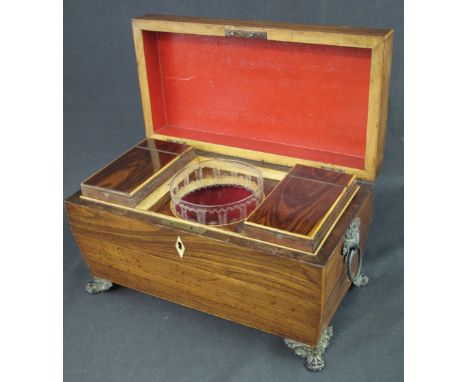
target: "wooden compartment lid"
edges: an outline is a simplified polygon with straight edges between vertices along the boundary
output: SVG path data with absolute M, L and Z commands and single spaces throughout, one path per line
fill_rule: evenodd
M 267 237 L 274 242 L 281 243 L 286 238 L 291 238 L 297 247 L 304 250 L 310 250 L 315 253 L 336 224 L 343 213 L 359 189 L 354 175 L 300 165 L 296 165 L 265 199 L 247 219 L 244 227 L 245 231 L 253 235 Z
M 86 179 L 81 184 L 82 196 L 94 199 L 130 207 L 134 207 L 145 198 L 157 187 L 169 178 L 176 171 L 187 164 L 195 156 L 195 150 L 190 146 L 178 143 L 151 139 L 145 139 Z
M 252 22 L 154 15 L 147 15 L 132 19 L 144 116 L 147 137 L 185 142 L 204 150 L 289 166 L 301 164 L 341 170 L 366 180 L 374 181 L 383 158 L 387 113 L 393 30 L 384 30 Z

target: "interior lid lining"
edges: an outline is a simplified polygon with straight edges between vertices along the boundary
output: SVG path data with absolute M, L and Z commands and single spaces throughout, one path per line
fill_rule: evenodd
M 144 31 L 143 36 L 154 133 L 197 140 L 219 144 L 361 169 L 365 168 L 366 139 L 370 73 L 371 49 L 220 37 Z

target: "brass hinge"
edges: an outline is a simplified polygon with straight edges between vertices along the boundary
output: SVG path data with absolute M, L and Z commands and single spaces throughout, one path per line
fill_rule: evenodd
M 333 171 L 336 172 L 343 173 L 346 172 L 342 169 L 337 168 L 333 168 L 325 166 L 320 166 L 320 168 L 327 170 Z
M 223 31 L 225 32 L 225 36 L 230 37 L 236 37 L 252 39 L 262 39 L 266 40 L 267 38 L 267 32 L 263 31 L 255 31 L 241 30 L 229 29 L 227 28 Z

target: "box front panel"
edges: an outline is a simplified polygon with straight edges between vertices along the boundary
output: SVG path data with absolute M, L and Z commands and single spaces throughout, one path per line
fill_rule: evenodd
M 71 226 L 87 264 L 94 275 L 110 279 L 114 282 L 135 289 L 274 334 L 291 338 L 310 344 L 316 343 L 321 313 L 322 269 L 313 265 L 259 251 L 149 223 L 144 221 L 74 204 L 68 204 Z M 184 244 L 183 256 L 175 249 L 178 236 Z

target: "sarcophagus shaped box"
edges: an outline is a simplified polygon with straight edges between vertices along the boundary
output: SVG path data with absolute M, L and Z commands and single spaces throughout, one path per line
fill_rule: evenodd
M 146 137 L 108 165 L 82 182 L 81 190 L 66 200 L 70 224 L 85 261 L 95 279 L 86 286 L 93 293 L 108 289 L 115 283 L 283 337 L 288 345 L 305 358 L 308 369 L 319 370 L 324 366 L 323 352 L 332 334 L 330 323 L 349 287 L 366 285 L 367 277 L 361 272 L 363 249 L 372 215 L 373 185 L 383 158 L 393 31 L 145 15 L 132 21 L 146 132 Z

